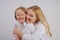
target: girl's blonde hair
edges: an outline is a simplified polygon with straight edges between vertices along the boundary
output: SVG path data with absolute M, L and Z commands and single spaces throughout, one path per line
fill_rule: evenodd
M 41 9 L 41 8 L 36 5 L 36 6 L 29 7 L 28 10 L 31 9 L 35 12 L 36 16 L 36 22 L 35 23 L 40 21 L 44 24 L 46 29 L 49 36 L 51 37 L 52 35 L 50 31 L 48 22 L 47 22 L 45 17 Z

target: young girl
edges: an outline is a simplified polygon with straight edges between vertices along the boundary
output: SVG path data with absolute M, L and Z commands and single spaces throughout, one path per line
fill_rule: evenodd
M 15 12 L 15 18 L 18 22 L 19 25 L 15 25 L 16 27 L 14 28 L 19 28 L 21 31 L 23 27 L 24 29 L 24 23 L 25 25 L 24 21 L 25 23 L 25 8 L 24 7 L 20 7 L 16 9 Z M 19 38 L 17 34 L 15 34 L 15 39 L 18 40 L 19 40 Z M 20 39 L 21 39 L 21 38 L 20 37 Z

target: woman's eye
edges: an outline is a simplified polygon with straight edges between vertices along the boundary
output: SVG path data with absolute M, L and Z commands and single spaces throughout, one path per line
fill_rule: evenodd
M 33 17 L 33 15 L 29 15 L 32 17 Z
M 23 16 L 23 14 L 20 15 Z

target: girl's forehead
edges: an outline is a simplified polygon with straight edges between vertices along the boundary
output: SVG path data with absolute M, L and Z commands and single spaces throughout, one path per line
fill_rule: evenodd
M 24 10 L 21 9 L 17 9 L 19 10 L 16 10 L 16 12 L 20 12 Z
M 17 10 L 16 13 L 26 13 L 22 10 Z

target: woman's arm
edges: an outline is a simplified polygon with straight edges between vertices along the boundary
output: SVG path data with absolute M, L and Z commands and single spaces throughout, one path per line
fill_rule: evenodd
M 32 40 L 32 35 L 30 34 L 26 34 L 22 32 L 16 27 L 15 27 L 13 31 L 13 33 L 18 35 L 21 39 L 26 40 Z
M 13 33 L 17 35 L 21 38 L 22 38 L 23 34 L 24 33 L 20 31 L 16 25 L 13 31 Z
M 17 35 L 15 33 L 14 38 L 15 36 L 15 40 L 21 40 L 21 38 Z

